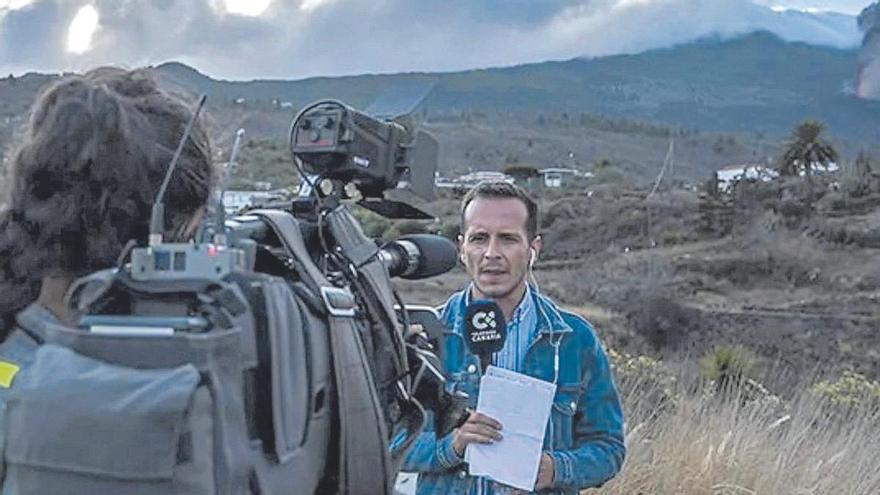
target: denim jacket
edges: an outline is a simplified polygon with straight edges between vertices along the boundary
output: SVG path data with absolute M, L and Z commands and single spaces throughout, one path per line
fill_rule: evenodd
M 619 398 L 611 373 L 607 357 L 590 324 L 579 316 L 560 310 L 547 298 L 532 289 L 531 296 L 538 312 L 537 331 L 526 352 L 524 370 L 527 375 L 552 382 L 556 376 L 557 389 L 544 441 L 544 450 L 553 458 L 555 470 L 554 488 L 541 493 L 576 494 L 583 488 L 599 486 L 611 478 L 620 470 L 625 456 L 623 415 Z M 437 440 L 433 430 L 433 418 L 429 418 L 426 427 L 414 443 L 403 465 L 404 471 L 419 472 L 417 495 L 442 494 L 456 494 L 469 495 L 477 492 L 478 479 L 468 475 L 467 466 L 452 448 L 450 435 Z M 444 363 L 450 389 L 468 394 L 472 408 L 476 406 L 481 371 L 478 357 L 470 353 L 462 337 L 466 292 L 462 291 L 453 295 L 440 310 L 442 320 L 449 331 L 444 342 Z M 554 362 L 558 352 L 558 378 Z

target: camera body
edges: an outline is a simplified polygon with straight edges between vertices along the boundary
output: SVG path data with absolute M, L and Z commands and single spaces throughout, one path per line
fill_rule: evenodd
M 410 119 L 404 117 L 388 120 L 381 120 L 354 109 L 339 101 L 325 100 L 305 107 L 292 123 L 289 142 L 292 155 L 302 161 L 304 171 L 309 175 L 355 185 L 365 198 L 382 198 L 384 192 L 404 184 L 416 194 L 428 199 L 433 195 L 433 181 L 437 166 L 438 146 L 436 140 L 427 132 L 415 129 Z

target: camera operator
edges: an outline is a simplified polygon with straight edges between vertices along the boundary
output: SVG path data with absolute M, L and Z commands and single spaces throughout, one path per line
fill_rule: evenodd
M 156 81 L 147 71 L 100 68 L 82 75 L 66 77 L 45 90 L 35 103 L 20 142 L 10 161 L 12 186 L 7 210 L 0 213 L 0 335 L 0 408 L 4 403 L 17 374 L 25 372 L 36 348 L 44 342 L 40 330 L 50 323 L 71 324 L 64 303 L 65 292 L 76 278 L 96 270 L 113 267 L 128 240 L 147 238 L 151 205 L 182 134 L 193 113 L 184 102 L 160 90 Z M 215 176 L 211 160 L 211 146 L 206 131 L 196 122 L 186 143 L 167 191 L 169 239 L 187 239 L 192 235 L 205 208 Z
M 439 432 L 453 429 L 463 408 L 447 394 L 433 354 L 400 335 L 391 275 L 426 277 L 454 266 L 454 246 L 417 236 L 380 251 L 340 200 L 340 193 L 300 198 L 286 208 L 264 208 L 226 222 L 212 192 L 215 182 L 210 142 L 198 118 L 205 97 L 192 112 L 182 101 L 161 91 L 149 72 L 105 68 L 59 81 L 40 94 L 11 163 L 12 191 L 7 209 L 0 213 L 0 429 L 0 491 L 25 495 L 84 493 L 208 493 L 222 495 L 300 493 L 390 494 L 393 475 L 424 420 L 422 405 L 438 413 Z M 423 161 L 436 165 L 436 145 L 429 136 L 390 122 L 379 122 L 336 101 L 307 107 L 323 119 L 320 132 L 336 131 L 341 152 L 329 156 L 357 162 L 376 158 L 362 187 L 380 195 L 414 167 L 410 179 L 429 187 L 432 174 Z M 299 145 L 312 166 L 325 166 L 325 140 L 304 139 Z M 389 429 L 398 427 L 409 439 L 393 450 L 386 449 Z M 305 126 L 314 114 L 302 110 L 293 122 Z M 314 261 L 332 252 L 321 269 Z M 361 127 L 363 119 L 379 125 Z

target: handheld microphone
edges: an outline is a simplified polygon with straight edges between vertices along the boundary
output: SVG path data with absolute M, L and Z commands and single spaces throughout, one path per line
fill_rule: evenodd
M 465 319 L 464 323 L 465 339 L 468 347 L 472 352 L 480 357 L 481 366 L 484 373 L 493 354 L 503 348 L 506 338 L 506 323 L 503 313 L 496 302 L 488 300 L 477 300 L 468 305 L 465 311 Z

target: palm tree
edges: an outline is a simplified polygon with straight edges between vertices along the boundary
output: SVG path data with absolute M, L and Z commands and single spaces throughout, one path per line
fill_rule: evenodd
M 838 159 L 838 153 L 830 143 L 821 137 L 824 127 L 821 122 L 814 120 L 805 120 L 795 127 L 779 167 L 780 174 L 791 176 L 799 175 L 802 171 L 809 178 L 812 174 L 814 167 L 819 166 L 824 168 Z

